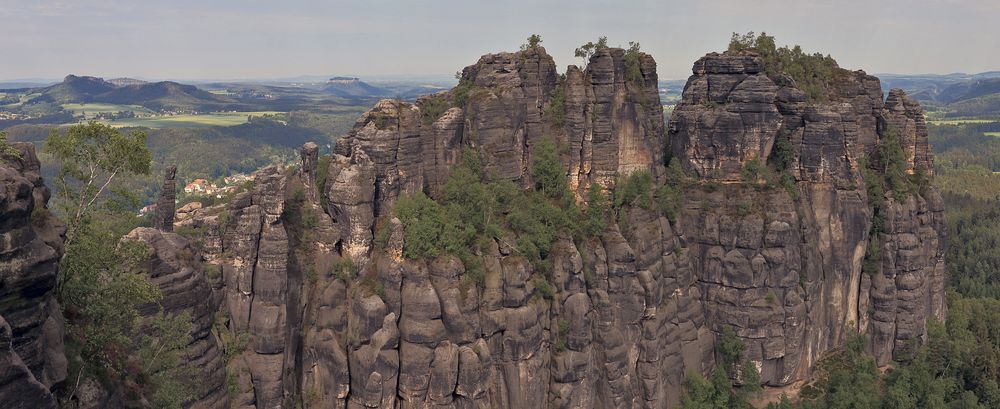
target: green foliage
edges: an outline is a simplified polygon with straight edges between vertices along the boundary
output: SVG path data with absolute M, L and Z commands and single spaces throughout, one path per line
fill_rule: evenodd
M 774 147 L 771 151 L 771 155 L 767 161 L 769 165 L 773 166 L 778 175 L 778 185 L 794 199 L 798 199 L 799 195 L 799 189 L 795 182 L 795 176 L 792 175 L 792 166 L 795 162 L 795 148 L 787 135 L 780 134 L 774 141 Z
M 217 283 L 221 281 L 222 276 L 221 265 L 216 264 L 203 263 L 203 269 L 209 281 L 213 283 Z
M 873 152 L 869 159 L 868 165 L 881 176 L 883 189 L 891 191 L 895 200 L 901 202 L 911 195 L 917 192 L 917 187 L 908 174 L 906 156 L 897 130 L 888 128 L 879 144 Z
M 358 272 L 358 268 L 349 257 L 342 257 L 334 262 L 331 266 L 328 275 L 347 282 L 357 276 Z
M 637 42 L 633 42 L 629 41 L 629 46 L 626 50 L 624 56 L 626 79 L 634 84 L 640 85 L 644 85 L 644 81 L 641 70 L 640 59 L 641 54 L 640 49 L 640 44 Z
M 791 141 L 787 135 L 780 135 L 776 138 L 770 159 L 778 172 L 783 172 L 790 169 L 794 162 L 794 148 Z
M 149 399 L 155 408 L 181 408 L 184 402 L 190 397 L 197 385 L 198 376 L 195 368 L 183 359 L 184 350 L 191 341 L 192 319 L 188 312 L 174 315 L 158 314 L 153 318 L 151 332 L 142 336 L 137 354 L 143 366 L 142 373 L 150 378 L 155 388 Z
M 676 222 L 676 219 L 683 205 L 683 192 L 682 188 L 666 184 L 657 188 L 655 195 L 658 210 L 672 222 Z
M 885 224 L 883 212 L 886 190 L 891 191 L 893 198 L 900 202 L 905 201 L 909 196 L 917 193 L 927 187 L 928 181 L 920 172 L 915 172 L 915 176 L 909 175 L 906 169 L 907 165 L 906 157 L 897 130 L 889 128 L 880 142 L 870 156 L 863 161 L 862 170 L 868 203 L 873 215 L 872 225 L 869 235 L 869 242 L 862 268 L 865 273 L 873 275 L 879 271 L 879 265 L 881 261 L 881 236 Z
M 754 212 L 754 206 L 752 202 L 748 201 L 745 201 L 738 204 L 737 209 L 737 216 L 742 218 L 747 216 Z
M 767 172 L 768 170 L 759 158 L 756 157 L 746 162 L 741 170 L 741 176 L 744 182 L 747 183 L 756 184 L 762 178 L 766 178 Z
M 555 199 L 563 199 L 569 196 L 568 184 L 565 171 L 562 166 L 555 143 L 551 138 L 543 138 L 538 143 L 534 150 L 531 173 L 533 179 L 535 183 L 535 189 L 542 192 L 545 196 Z
M 553 142 L 544 140 L 536 147 L 531 170 L 536 188 L 524 192 L 507 179 L 483 183 L 482 167 L 478 154 L 472 151 L 466 153 L 463 165 L 455 168 L 443 189 L 439 201 L 434 201 L 421 192 L 409 197 L 401 197 L 396 206 L 396 216 L 402 221 L 404 236 L 404 256 L 414 259 L 433 258 L 441 254 L 453 254 L 462 260 L 469 278 L 482 285 L 481 263 L 476 256 L 480 243 L 491 240 L 502 241 L 527 258 L 538 271 L 546 271 L 550 262 L 546 259 L 552 244 L 559 235 L 576 233 L 581 213 L 573 200 Z M 503 240 L 513 236 L 517 241 L 509 244 Z
M 158 289 L 140 271 L 140 266 L 145 262 L 147 247 L 142 243 L 131 241 L 119 241 L 120 237 L 110 230 L 89 222 L 77 228 L 76 240 L 67 244 L 59 272 L 63 279 L 59 290 L 60 300 L 67 317 L 70 335 L 82 342 L 81 356 L 89 367 L 125 375 L 123 356 L 114 352 L 117 349 L 130 347 L 138 329 L 139 307 L 153 302 L 161 298 Z
M 942 191 L 984 199 L 993 199 L 1000 191 L 1000 157 L 1000 138 L 986 132 L 1000 132 L 1000 122 L 928 125 L 929 140 L 935 151 L 935 164 L 934 173 L 935 185 Z
M 377 275 L 373 272 L 369 272 L 363 276 L 360 284 L 369 291 L 380 298 L 384 301 L 386 300 L 386 292 L 384 284 L 378 279 Z
M 653 194 L 655 182 L 651 174 L 647 171 L 636 171 L 623 178 L 619 177 L 615 184 L 614 199 L 614 207 L 620 208 L 626 205 L 631 205 L 636 204 L 646 209 L 651 209 L 653 204 Z
M 527 38 L 527 42 L 521 45 L 520 48 L 521 51 L 525 51 L 531 49 L 535 49 L 539 46 L 542 41 L 541 36 L 537 34 L 532 34 Z
M 400 198 L 396 206 L 396 214 L 404 226 L 405 239 L 404 252 L 405 257 L 416 259 L 436 257 L 441 251 L 456 250 L 460 246 L 464 246 L 464 242 L 456 241 L 456 232 L 463 228 L 444 216 L 442 206 L 428 197 L 422 191 L 412 196 Z
M 723 365 L 727 372 L 738 362 L 746 347 L 744 343 L 740 341 L 731 327 L 727 326 L 723 328 L 721 336 L 716 345 L 718 351 L 722 358 Z
M 564 87 L 565 74 L 562 74 L 557 84 L 551 95 L 551 98 L 547 107 L 544 112 L 545 117 L 550 121 L 552 125 L 558 128 L 562 128 L 565 124 L 566 107 L 565 104 L 565 85 Z
M 775 305 L 776 301 L 776 296 L 773 291 L 769 291 L 765 296 L 765 300 L 768 305 Z
M 584 211 L 584 219 L 582 227 L 584 233 L 588 236 L 593 237 L 600 236 L 607 229 L 609 214 L 609 204 L 607 195 L 602 187 L 596 183 L 591 183 L 587 196 L 587 207 Z
M 225 337 L 224 348 L 223 361 L 228 364 L 231 360 L 233 358 L 243 353 L 248 348 L 250 341 L 250 337 L 249 333 L 245 331 L 241 331 L 241 332 Z
M 618 211 L 620 219 L 625 213 L 622 209 L 627 206 L 638 206 L 647 210 L 657 210 L 673 223 L 683 204 L 683 184 L 686 177 L 681 169 L 679 163 L 673 159 L 667 170 L 666 183 L 658 186 L 649 171 L 636 171 L 623 178 L 619 177 L 615 184 L 613 208 Z
M 796 182 L 794 176 L 787 172 L 782 172 L 779 177 L 778 183 L 793 199 L 797 199 L 799 197 L 799 193 Z
M 862 335 L 855 335 L 848 340 L 843 351 L 819 364 L 826 372 L 825 382 L 822 386 L 820 398 L 814 403 L 821 408 L 879 408 L 880 388 L 879 373 L 873 358 L 863 354 L 864 346 L 867 342 Z
M 782 74 L 788 74 L 794 79 L 796 87 L 804 92 L 810 101 L 819 101 L 827 99 L 829 91 L 842 72 L 834 59 L 828 55 L 824 56 L 820 53 L 807 54 L 797 45 L 791 48 L 787 46 L 777 47 L 773 36 L 769 36 L 762 32 L 758 35 L 752 32 L 741 35 L 733 32 L 729 45 L 728 52 L 754 51 L 760 55 L 763 61 L 765 70 L 768 76 L 775 80 L 779 80 Z
M 471 78 L 460 78 L 459 84 L 454 87 L 451 91 L 452 101 L 452 105 L 455 107 L 464 108 L 469 100 L 470 96 L 478 89 Z
M 949 243 L 945 257 L 947 264 L 949 285 L 962 295 L 968 297 L 986 297 L 1000 300 L 1000 252 L 997 247 L 1000 242 L 1000 199 L 978 199 L 970 194 L 959 195 L 944 193 Z
M 569 332 L 570 328 L 570 322 L 566 320 L 561 320 L 558 322 L 558 326 L 559 334 L 561 335 L 565 335 Z
M 21 152 L 13 147 L 8 143 L 7 134 L 6 132 L 0 132 L 0 156 L 5 157 L 12 157 L 17 159 L 21 159 Z
M 681 397 L 681 409 L 752 409 L 747 399 L 747 393 L 741 392 L 733 384 L 726 374 L 726 370 L 720 366 L 713 371 L 710 379 L 706 379 L 698 373 L 689 373 L 685 380 L 685 395 Z
M 447 111 L 451 107 L 444 95 L 436 95 L 431 96 L 423 99 L 420 104 L 421 118 L 421 122 L 425 125 L 431 125 Z
M 574 53 L 575 57 L 581 58 L 585 59 L 585 63 L 598 51 L 602 49 L 608 48 L 606 36 L 601 36 L 596 43 L 592 42 L 589 42 L 575 49 Z
M 131 176 L 146 175 L 150 172 L 151 155 L 146 146 L 146 134 L 140 130 L 125 134 L 110 126 L 92 121 L 86 124 L 72 126 L 65 132 L 53 130 L 45 142 L 44 152 L 59 161 L 61 168 L 55 183 L 59 199 L 59 207 L 68 218 L 66 240 L 69 244 L 74 240 L 78 229 L 95 210 L 100 209 L 120 213 L 133 210 L 121 205 L 135 201 L 134 194 L 122 188 L 121 181 Z
M 291 231 L 295 236 L 300 245 L 305 245 L 307 241 L 309 232 L 317 226 L 319 219 L 317 214 L 307 201 L 303 186 L 294 186 L 290 200 L 286 200 L 282 210 L 281 217 L 284 222 L 292 227 Z
M 536 292 L 544 298 L 548 300 L 554 299 L 555 293 L 555 288 L 549 283 L 547 279 L 539 277 L 534 282 L 534 288 Z
M 332 159 L 332 155 L 320 155 L 317 162 L 316 179 L 316 185 L 319 195 L 321 207 L 327 212 L 329 204 L 328 204 L 326 196 L 329 169 Z

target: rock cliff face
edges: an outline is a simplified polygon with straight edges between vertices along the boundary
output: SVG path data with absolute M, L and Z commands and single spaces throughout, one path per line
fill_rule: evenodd
M 124 239 L 145 243 L 149 249 L 149 258 L 144 268 L 153 284 L 158 286 L 163 298 L 155 304 L 141 307 L 140 312 L 146 318 L 158 313 L 169 315 L 188 313 L 191 317 L 191 341 L 180 355 L 180 359 L 194 370 L 198 380 L 187 403 L 191 408 L 216 408 L 226 406 L 228 399 L 222 362 L 222 350 L 212 329 L 218 305 L 212 303 L 211 290 L 199 253 L 186 238 L 174 233 L 140 227 L 129 233 Z
M 864 159 L 894 134 L 902 144 L 908 172 L 929 174 L 931 162 L 921 107 L 897 90 L 883 101 L 877 77 L 841 70 L 823 101 L 809 101 L 790 77 L 768 78 L 759 57 L 751 54 L 710 54 L 699 60 L 665 131 L 652 57 L 611 48 L 599 50 L 584 69 L 572 66 L 561 76 L 543 48 L 511 53 L 490 54 L 463 70 L 459 87 L 415 102 L 381 101 L 359 119 L 348 137 L 337 141 L 327 167 L 320 165 L 317 145 L 304 146 L 302 168 L 294 172 L 273 168 L 258 174 L 253 191 L 236 197 L 223 218 L 195 220 L 194 225 L 218 226 L 224 233 L 205 238 L 206 258 L 222 265 L 229 332 L 248 336 L 249 347 L 228 364 L 238 390 L 231 403 L 240 407 L 418 408 L 431 407 L 671 407 L 678 402 L 686 372 L 710 372 L 716 365 L 715 339 L 729 326 L 748 347 L 747 355 L 769 385 L 784 385 L 807 377 L 821 353 L 841 345 L 850 333 L 865 332 L 880 363 L 903 358 L 926 337 L 925 320 L 943 317 L 943 220 L 940 196 L 930 187 L 899 200 L 889 193 L 870 204 L 863 173 Z M 602 234 L 580 240 L 558 238 L 549 254 L 551 297 L 532 284 L 543 274 L 501 240 L 477 254 L 484 267 L 482 284 L 470 284 L 462 262 L 448 254 L 429 261 L 403 258 L 403 226 L 392 215 L 398 197 L 422 191 L 435 198 L 466 150 L 479 152 L 487 176 L 533 187 L 530 168 L 537 143 L 548 136 L 558 142 L 562 166 L 581 204 L 593 182 L 612 191 L 619 177 L 644 170 L 663 182 L 667 158 L 674 158 L 693 180 L 684 185 L 684 202 L 674 221 L 655 210 L 626 206 Z M 781 160 L 786 188 L 744 177 L 746 167 Z M 862 271 L 867 252 L 876 267 Z
M 176 183 L 175 179 L 176 173 L 176 166 L 170 166 L 165 172 L 164 177 L 164 181 L 156 207 L 154 214 L 153 228 L 167 232 L 173 232 L 175 211 L 176 189 Z
M 741 172 L 750 160 L 776 159 L 776 145 L 782 137 L 792 146 L 789 170 L 801 195 L 796 201 L 784 193 L 746 191 L 736 194 L 692 194 L 709 205 L 694 212 L 690 202 L 679 225 L 689 240 L 693 263 L 702 274 L 699 287 L 707 291 L 706 311 L 717 332 L 719 325 L 730 325 L 749 342 L 751 359 L 762 364 L 763 379 L 773 384 L 784 384 L 804 377 L 821 352 L 843 343 L 846 332 L 861 330 L 872 338 L 871 350 L 881 365 L 906 356 L 905 350 L 926 336 L 925 320 L 943 317 L 943 218 L 939 193 L 929 188 L 898 203 L 891 195 L 869 204 L 862 172 L 864 158 L 892 132 L 898 137 L 904 151 L 906 171 L 930 174 L 932 163 L 922 109 L 900 90 L 892 90 L 884 103 L 878 79 L 860 72 L 838 72 L 834 89 L 825 102 L 808 102 L 788 76 L 774 81 L 764 73 L 760 59 L 753 55 L 709 54 L 695 63 L 692 76 L 668 125 L 674 156 L 700 178 L 733 182 L 741 180 Z M 879 272 L 862 274 L 862 262 L 870 240 L 882 248 Z M 735 205 L 749 199 L 759 209 L 747 217 L 733 217 Z M 881 216 L 888 227 L 871 238 L 875 206 L 886 210 Z M 759 303 L 765 294 L 773 294 L 770 306 Z
M 67 362 L 63 349 L 64 326 L 61 310 L 55 298 L 56 275 L 65 231 L 65 226 L 49 213 L 46 207 L 50 194 L 40 175 L 40 166 L 33 145 L 25 143 L 12 143 L 17 157 L 5 153 L 0 161 L 0 271 L 0 400 L 6 408 L 56 408 L 56 401 L 49 389 L 66 378 Z

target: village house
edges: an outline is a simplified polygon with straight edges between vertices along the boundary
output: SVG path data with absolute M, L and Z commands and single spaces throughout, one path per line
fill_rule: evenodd
M 202 194 L 209 195 L 215 193 L 218 189 L 217 185 L 208 181 L 204 179 L 196 179 L 184 187 L 184 192 L 190 194 Z

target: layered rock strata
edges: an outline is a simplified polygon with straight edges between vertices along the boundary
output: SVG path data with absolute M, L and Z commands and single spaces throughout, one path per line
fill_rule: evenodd
M 174 223 L 176 195 L 176 183 L 175 179 L 176 173 L 176 166 L 170 166 L 165 172 L 163 185 L 156 206 L 154 213 L 153 227 L 164 232 L 169 232 L 173 231 Z
M 67 362 L 63 348 L 64 325 L 61 309 L 55 298 L 57 271 L 62 251 L 65 229 L 64 225 L 47 211 L 47 203 L 51 194 L 40 175 L 40 165 L 33 146 L 27 143 L 12 143 L 11 148 L 16 154 L 5 152 L 0 160 L 0 268 L 0 400 L 6 408 L 56 408 L 56 401 L 49 389 L 67 377 Z
M 171 316 L 186 313 L 191 317 L 190 343 L 179 353 L 181 362 L 193 370 L 198 383 L 192 386 L 192 394 L 188 397 L 186 407 L 197 408 L 216 408 L 225 407 L 228 401 L 225 370 L 223 366 L 222 351 L 217 338 L 212 332 L 216 312 L 219 306 L 212 303 L 212 289 L 206 276 L 200 254 L 188 239 L 177 234 L 150 228 L 136 228 L 124 238 L 140 242 L 148 246 L 149 257 L 144 266 L 151 282 L 159 288 L 162 298 L 154 304 L 141 307 L 139 312 L 148 320 L 156 314 Z
M 258 175 L 254 190 L 234 199 L 218 240 L 206 240 L 208 258 L 222 263 L 230 331 L 248 333 L 252 346 L 229 366 L 241 372 L 234 407 L 455 407 L 673 407 L 680 399 L 683 377 L 690 372 L 710 373 L 718 363 L 715 341 L 726 327 L 734 330 L 767 385 L 785 385 L 809 376 L 819 357 L 857 331 L 867 334 L 878 363 L 905 359 L 926 337 L 925 320 L 944 317 L 943 221 L 940 197 L 932 187 L 899 198 L 891 192 L 871 204 L 864 186 L 864 160 L 892 135 L 902 143 L 908 173 L 930 175 L 931 158 L 921 107 L 896 89 L 883 101 L 877 77 L 839 69 L 824 99 L 808 99 L 789 76 L 769 77 L 754 54 L 710 54 L 696 62 L 681 100 L 664 130 L 653 58 L 616 49 L 599 49 L 585 68 L 569 67 L 563 77 L 541 47 L 514 53 L 489 54 L 463 70 L 458 88 L 409 103 L 384 99 L 361 117 L 350 134 L 335 144 L 326 175 L 318 175 L 318 146 L 304 146 L 301 171 L 268 170 Z M 392 215 L 397 198 L 423 191 L 434 199 L 467 150 L 478 153 L 488 179 L 508 179 L 525 188 L 533 186 L 531 165 L 536 145 L 547 137 L 556 142 L 564 170 L 581 206 L 592 183 L 613 191 L 619 178 L 644 170 L 663 183 L 667 158 L 673 158 L 688 174 L 682 206 L 673 221 L 655 209 L 625 205 L 602 234 L 578 240 L 559 238 L 548 255 L 552 268 L 545 275 L 501 239 L 476 254 L 483 266 L 482 284 L 470 282 L 462 262 L 448 254 L 431 260 L 406 259 L 402 226 Z M 750 181 L 744 171 L 755 163 L 772 169 L 780 158 L 782 187 L 762 175 Z M 879 250 L 872 270 L 861 269 L 871 246 Z M 550 293 L 536 285 L 544 276 L 554 290 Z M 876 216 L 885 223 L 873 230 Z

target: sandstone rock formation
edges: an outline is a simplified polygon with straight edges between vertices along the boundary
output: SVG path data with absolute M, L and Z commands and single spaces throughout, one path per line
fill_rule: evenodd
M 847 332 L 860 330 L 872 336 L 872 351 L 881 365 L 899 357 L 905 343 L 926 337 L 925 321 L 930 318 L 943 318 L 943 220 L 941 199 L 935 189 L 927 189 L 900 203 L 887 194 L 884 203 L 868 203 L 862 171 L 864 158 L 891 133 L 897 133 L 904 149 L 907 171 L 931 174 L 931 159 L 922 109 L 900 90 L 892 90 L 884 103 L 878 79 L 860 71 L 839 73 L 836 85 L 826 101 L 808 101 L 787 75 L 776 82 L 765 74 L 760 59 L 752 54 L 710 54 L 699 60 L 668 125 L 674 156 L 702 179 L 737 181 L 749 160 L 774 158 L 778 138 L 787 138 L 793 153 L 789 170 L 802 197 L 794 200 L 782 192 L 744 192 L 735 196 L 692 192 L 710 208 L 729 211 L 692 211 L 690 204 L 679 226 L 691 241 L 697 269 L 704 272 L 700 286 L 707 291 L 707 312 L 715 327 L 729 325 L 750 342 L 750 355 L 762 365 L 763 379 L 772 384 L 784 384 L 802 378 L 822 352 L 842 343 Z M 868 240 L 877 240 L 882 248 L 881 271 L 871 275 L 861 273 Z M 869 237 L 875 205 L 888 210 L 884 216 L 888 228 L 876 237 Z M 749 201 L 759 210 L 752 217 L 733 218 L 734 199 Z M 759 305 L 762 294 L 774 294 L 774 305 Z
M 756 54 L 710 54 L 699 60 L 665 131 L 653 58 L 616 49 L 599 49 L 583 69 L 571 65 L 562 77 L 542 47 L 512 53 L 489 54 L 462 71 L 459 87 L 409 103 L 384 99 L 363 115 L 349 135 L 334 146 L 327 174 L 318 176 L 318 145 L 303 146 L 301 170 L 292 172 L 274 168 L 258 173 L 253 191 L 236 196 L 224 216 L 196 216 L 195 223 L 223 233 L 205 237 L 206 258 L 222 264 L 229 332 L 248 336 L 251 346 L 228 364 L 239 389 L 231 404 L 238 407 L 454 407 L 664 408 L 677 404 L 686 372 L 710 372 L 716 365 L 715 339 L 728 327 L 747 345 L 746 355 L 769 385 L 785 385 L 808 376 L 822 353 L 842 345 L 849 333 L 864 332 L 879 363 L 905 358 L 926 336 L 925 320 L 944 317 L 943 223 L 941 199 L 932 187 L 900 198 L 890 193 L 870 204 L 865 187 L 863 161 L 891 136 L 900 138 L 908 172 L 930 174 L 931 161 L 922 110 L 899 90 L 883 101 L 877 77 L 841 70 L 824 100 L 810 100 L 788 76 L 769 78 Z M 581 206 L 592 182 L 612 191 L 620 177 L 642 170 L 663 182 L 667 157 L 673 157 L 693 179 L 684 185 L 684 203 L 673 221 L 655 209 L 625 206 L 602 234 L 578 240 L 560 237 L 549 252 L 551 294 L 544 294 L 534 283 L 544 274 L 501 239 L 475 254 L 483 264 L 482 284 L 470 283 L 462 261 L 448 254 L 427 261 L 403 258 L 403 226 L 392 216 L 397 198 L 422 191 L 436 198 L 454 166 L 469 149 L 479 154 L 487 176 L 533 187 L 530 170 L 535 146 L 545 137 L 558 143 L 562 165 Z M 781 151 L 783 187 L 744 176 L 749 164 L 774 164 Z M 862 269 L 869 248 L 879 247 L 875 271 Z M 885 223 L 873 230 L 876 216 Z
M 808 98 L 791 76 L 768 74 L 760 57 L 751 53 L 709 54 L 699 59 L 665 130 L 657 90 L 656 64 L 650 56 L 617 49 L 598 49 L 585 68 L 569 66 L 563 76 L 541 47 L 488 55 L 463 70 L 457 88 L 408 103 L 384 99 L 360 117 L 349 136 L 336 142 L 323 175 L 318 144 L 305 144 L 297 172 L 274 166 L 257 173 L 252 190 L 237 195 L 225 209 L 211 207 L 182 213 L 201 238 L 193 241 L 173 233 L 174 170 L 167 170 L 154 229 L 139 228 L 127 237 L 149 244 L 148 274 L 165 296 L 157 306 L 145 306 L 143 314 L 189 312 L 193 318 L 192 340 L 184 354 L 205 379 L 187 404 L 192 407 L 291 408 L 484 408 L 488 407 L 663 408 L 677 404 L 686 372 L 709 373 L 717 364 L 716 337 L 730 327 L 747 347 L 746 355 L 768 385 L 785 385 L 809 376 L 820 356 L 857 332 L 865 333 L 878 364 L 908 359 L 927 335 L 926 321 L 944 316 L 943 204 L 932 187 L 874 195 L 866 191 L 867 160 L 894 138 L 901 144 L 907 174 L 931 176 L 933 163 L 921 106 L 897 89 L 883 99 L 877 77 L 839 69 L 822 98 Z M 555 140 L 563 168 L 581 207 L 593 183 L 612 192 L 622 176 L 645 170 L 662 184 L 668 157 L 688 173 L 682 207 L 671 219 L 655 208 L 625 205 L 601 234 L 584 238 L 559 237 L 546 257 L 552 266 L 543 273 L 504 239 L 492 240 L 474 254 L 482 265 L 482 280 L 473 281 L 460 258 L 447 254 L 421 261 L 403 257 L 404 229 L 393 213 L 398 197 L 423 192 L 438 198 L 450 173 L 468 150 L 479 154 L 487 177 L 533 187 L 531 165 L 540 140 Z M 51 390 L 66 378 L 62 315 L 53 294 L 65 228 L 44 208 L 49 198 L 32 145 L 14 144 L 20 155 L 0 159 L 0 376 L 0 400 L 4 407 L 56 407 Z M 776 168 L 780 175 L 746 173 L 752 167 Z M 205 268 L 222 273 L 214 282 Z M 544 277 L 551 291 L 536 284 Z
M 212 304 L 211 289 L 203 267 L 201 256 L 186 238 L 174 233 L 140 227 L 129 233 L 124 239 L 145 243 L 149 249 L 149 257 L 144 268 L 148 272 L 150 280 L 159 287 L 162 297 L 156 304 L 141 307 L 140 312 L 147 319 L 158 313 L 169 315 L 188 313 L 192 319 L 191 342 L 180 354 L 183 362 L 195 370 L 198 382 L 187 402 L 189 408 L 216 408 L 225 407 L 228 401 L 225 372 L 222 363 L 222 351 L 215 336 L 211 333 L 218 305 Z
M 64 380 L 67 374 L 67 362 L 63 349 L 64 326 L 61 310 L 55 298 L 56 275 L 66 227 L 46 209 L 50 194 L 40 175 L 40 165 L 33 146 L 27 143 L 11 143 L 12 147 L 19 155 L 4 154 L 0 161 L 0 234 L 3 238 L 0 248 L 0 400 L 6 408 L 55 408 L 57 403 L 49 389 Z
M 174 215 L 176 195 L 176 183 L 175 179 L 176 173 L 176 166 L 169 166 L 165 172 L 164 181 L 156 207 L 154 216 L 153 227 L 156 229 L 167 232 L 173 231 Z

